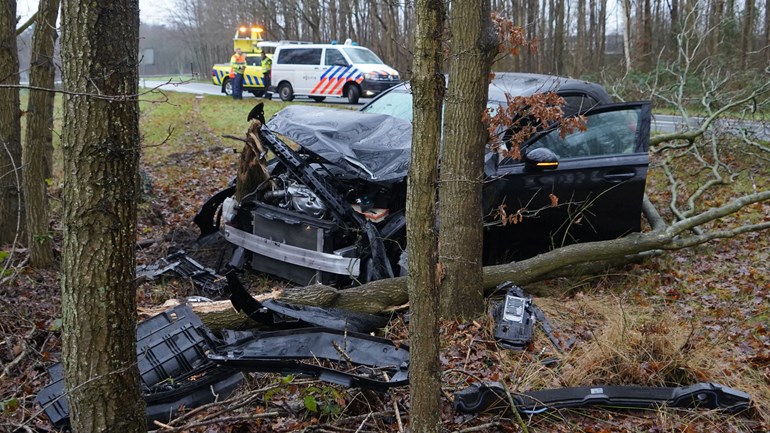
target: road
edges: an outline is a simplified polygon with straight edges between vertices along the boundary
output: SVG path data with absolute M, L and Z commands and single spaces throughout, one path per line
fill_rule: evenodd
M 753 121 L 724 119 L 719 122 L 718 128 L 723 131 L 730 131 L 734 134 L 738 133 L 742 130 L 753 132 L 756 138 L 763 140 L 770 140 L 770 123 L 759 121 Z M 685 125 L 684 119 L 680 116 L 664 115 L 654 115 L 653 123 L 651 127 L 653 131 L 667 133 L 683 129 Z M 690 122 L 692 127 L 698 127 L 704 119 L 700 117 L 693 117 Z
M 172 82 L 140 78 L 139 86 L 152 89 L 156 88 L 163 91 L 172 91 L 190 93 L 204 95 L 217 95 L 226 96 L 220 91 L 220 87 L 210 83 L 187 82 L 179 83 L 178 81 Z M 327 97 L 324 103 L 335 105 L 350 105 L 346 98 L 334 97 Z M 254 97 L 251 93 L 244 90 L 243 97 L 246 98 L 263 99 Z M 300 101 L 312 101 L 308 98 L 297 97 L 295 100 Z M 362 98 L 362 102 L 353 105 L 361 106 L 369 100 Z M 280 100 L 274 94 L 274 99 Z
M 203 83 L 189 82 L 183 83 L 144 79 L 140 79 L 140 86 L 147 88 L 157 88 L 164 91 L 172 91 L 210 95 L 223 95 L 219 87 L 209 83 Z M 719 128 L 727 128 L 737 130 L 743 129 L 753 131 L 759 139 L 770 140 L 770 126 L 769 122 L 749 121 L 738 121 L 724 120 Z M 653 115 L 652 130 L 661 133 L 668 133 L 683 129 L 685 122 L 680 116 L 664 115 Z M 323 103 L 334 105 L 349 105 L 346 98 L 328 97 Z M 691 120 L 695 128 L 703 119 L 695 117 Z M 248 92 L 244 92 L 244 98 L 256 98 Z M 369 100 L 364 100 L 356 106 L 360 106 Z M 298 100 L 304 100 L 298 96 Z

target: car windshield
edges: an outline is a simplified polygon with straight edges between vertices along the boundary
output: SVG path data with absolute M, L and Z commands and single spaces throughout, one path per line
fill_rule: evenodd
M 345 47 L 343 49 L 350 59 L 354 64 L 383 64 L 385 63 L 376 56 L 373 52 L 366 48 L 361 47 L 359 48 Z
M 412 94 L 408 87 L 401 86 L 384 94 L 363 108 L 361 111 L 371 113 L 384 114 L 403 119 L 411 122 L 413 118 Z M 499 108 L 500 104 L 505 105 L 505 102 L 495 101 L 489 101 L 487 106 L 492 116 Z
M 384 114 L 406 120 L 411 122 L 413 117 L 412 102 L 412 94 L 403 87 L 386 93 L 366 106 L 360 111 L 371 113 Z

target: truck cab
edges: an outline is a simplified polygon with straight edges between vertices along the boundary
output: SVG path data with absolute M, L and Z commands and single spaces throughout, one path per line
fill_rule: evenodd
M 250 92 L 255 96 L 259 97 L 264 95 L 267 89 L 265 78 L 262 71 L 263 48 L 261 46 L 263 29 L 258 26 L 242 26 L 237 30 L 233 39 L 233 51 L 238 48 L 245 54 L 247 64 L 244 74 L 244 82 L 243 86 L 244 90 Z M 220 87 L 222 92 L 229 96 L 232 96 L 232 81 L 230 75 L 230 66 L 229 62 L 213 65 L 212 70 L 212 83 Z M 270 58 L 272 50 L 264 49 L 265 55 Z

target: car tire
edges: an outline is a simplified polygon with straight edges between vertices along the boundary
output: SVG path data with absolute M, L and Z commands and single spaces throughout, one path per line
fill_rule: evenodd
M 357 84 L 351 84 L 345 89 L 345 94 L 350 104 L 357 104 L 360 98 L 360 90 Z
M 314 100 L 316 102 L 323 102 L 326 98 L 327 97 L 321 96 L 310 96 L 310 98 Z
M 222 87 L 222 93 L 224 93 L 228 96 L 232 97 L 232 80 L 229 79 L 229 77 L 226 77 L 223 82 Z
M 288 83 L 281 83 L 278 88 L 278 92 L 281 100 L 285 102 L 291 102 L 294 98 L 293 90 L 292 86 Z

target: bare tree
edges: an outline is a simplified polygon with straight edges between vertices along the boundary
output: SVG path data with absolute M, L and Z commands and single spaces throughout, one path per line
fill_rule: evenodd
M 486 109 L 490 69 L 499 44 L 499 40 L 491 19 L 488 0 L 464 0 L 453 2 L 450 14 L 451 54 L 449 65 L 449 85 L 445 106 L 444 139 L 441 154 L 441 180 L 439 189 L 440 215 L 440 225 L 439 238 L 441 267 L 444 277 L 441 281 L 441 311 L 443 317 L 472 317 L 482 313 L 484 306 L 481 283 L 482 265 L 482 213 L 481 193 L 483 176 L 484 148 L 488 138 L 482 116 Z
M 412 84 L 414 116 L 414 131 L 407 189 L 407 249 L 409 260 L 407 283 L 412 314 L 409 325 L 410 345 L 410 383 L 411 431 L 418 433 L 440 432 L 441 412 L 440 408 L 441 388 L 438 327 L 439 311 L 436 300 L 439 296 L 438 248 L 435 227 L 436 208 L 435 195 L 438 177 L 438 160 L 445 82 L 441 73 L 443 36 L 445 17 L 445 6 L 442 0 L 417 0 L 415 9 L 416 15 L 415 47 Z
M 24 212 L 21 185 L 21 145 L 20 102 L 18 89 L 19 81 L 19 68 L 16 39 L 16 0 L 3 0 L 0 4 L 0 245 L 13 243 L 20 236 L 24 226 Z
M 70 0 L 63 2 L 62 19 L 63 48 L 62 57 L 65 95 L 62 143 L 64 160 L 63 221 L 64 230 L 62 272 L 63 360 L 71 421 L 74 432 L 145 432 L 147 427 L 136 359 L 136 303 L 135 270 L 136 207 L 138 193 L 139 131 L 139 113 L 137 97 L 139 9 L 137 0 L 79 2 Z
M 55 75 L 54 54 L 55 41 L 57 37 L 56 23 L 59 12 L 60 0 L 40 0 L 38 14 L 32 44 L 30 75 L 30 89 L 26 121 L 26 133 L 22 156 L 24 168 L 23 188 L 26 201 L 27 244 L 31 265 L 35 267 L 48 267 L 54 263 L 52 240 L 48 228 L 49 224 L 46 179 L 51 177 L 53 152 L 52 140 L 53 136 L 54 80 Z

